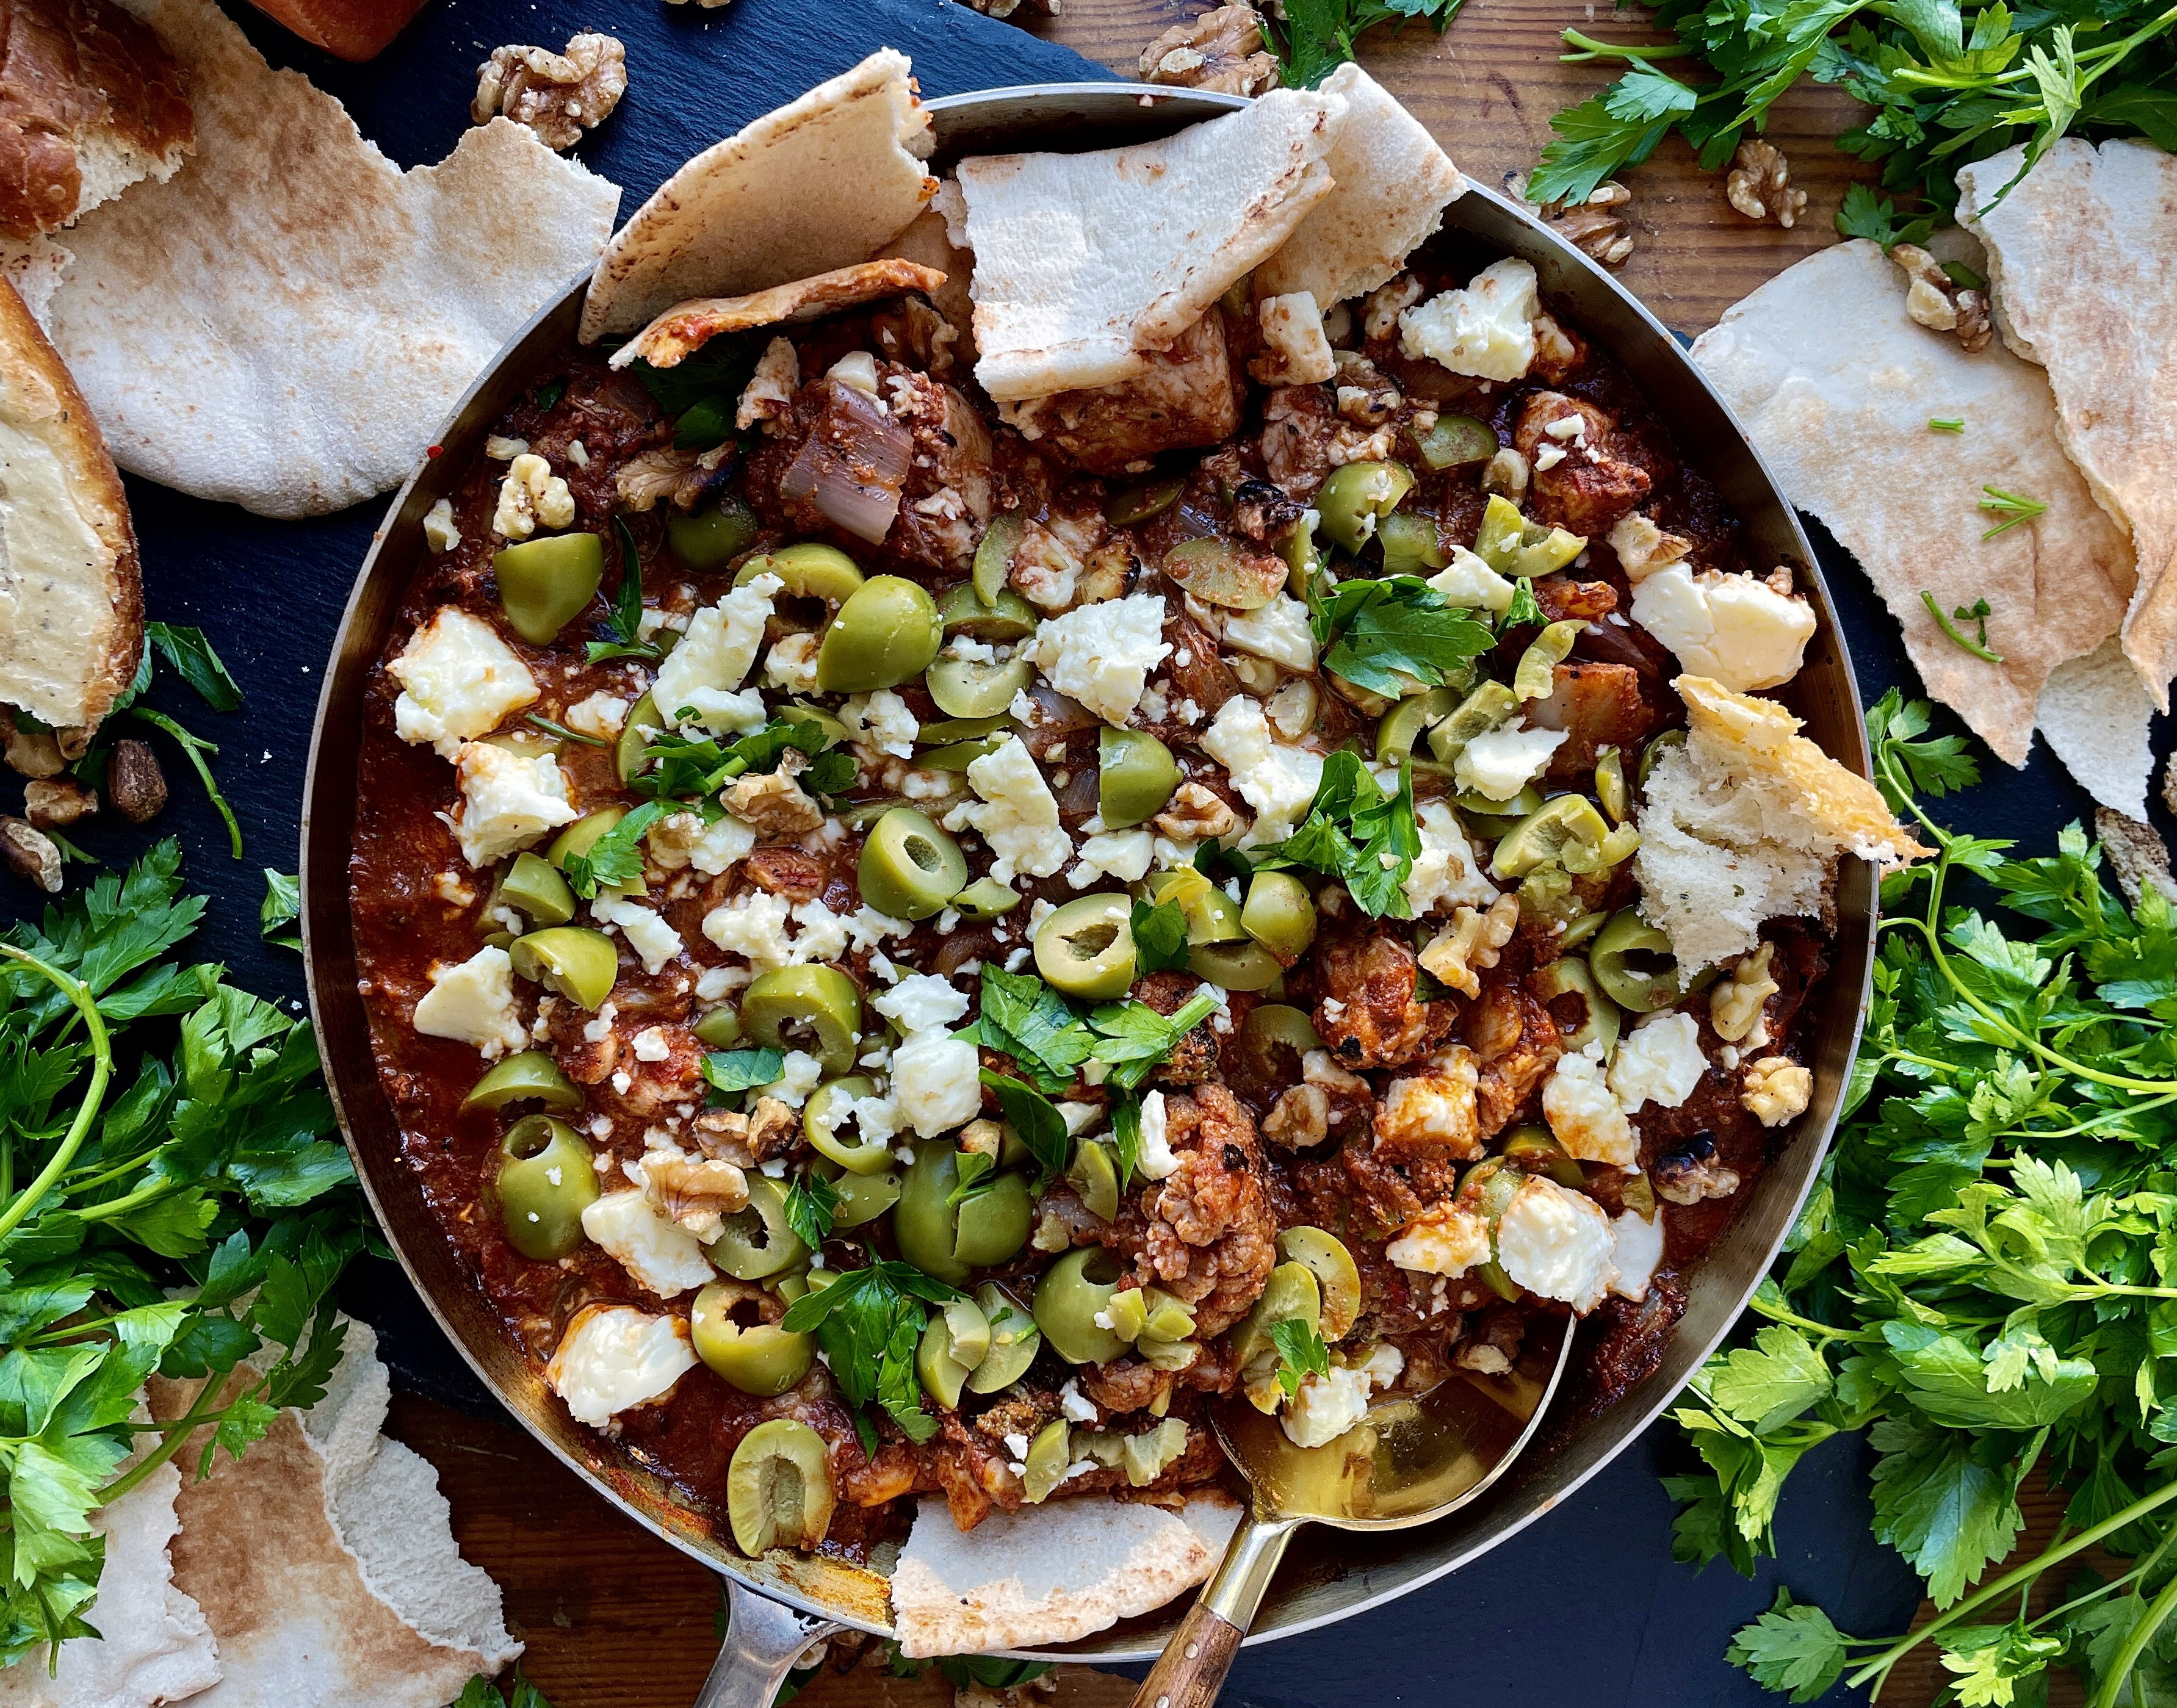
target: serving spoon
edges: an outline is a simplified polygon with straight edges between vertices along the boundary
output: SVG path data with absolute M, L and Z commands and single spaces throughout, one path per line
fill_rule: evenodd
M 1275 1416 L 1264 1415 L 1240 1394 L 1219 1402 L 1211 1420 L 1223 1449 L 1251 1485 L 1252 1498 L 1220 1563 L 1132 1700 L 1132 1708 L 1210 1708 L 1295 1532 L 1309 1521 L 1358 1532 L 1405 1529 L 1433 1521 L 1476 1499 L 1505 1472 L 1536 1434 L 1568 1362 L 1575 1337 L 1569 1318 L 1544 1318 L 1557 1327 L 1553 1348 L 1530 1334 L 1516 1365 L 1503 1375 L 1486 1376 L 1461 1369 L 1424 1394 L 1377 1404 L 1351 1429 L 1323 1447 L 1295 1446 Z

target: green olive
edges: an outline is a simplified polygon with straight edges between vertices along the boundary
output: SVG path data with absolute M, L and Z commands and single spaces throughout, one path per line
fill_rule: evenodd
M 1308 1014 L 1302 1009 L 1278 1002 L 1262 1002 L 1250 1008 L 1240 1028 L 1240 1049 L 1253 1078 L 1267 1085 L 1283 1085 L 1295 1083 L 1301 1074 L 1300 1060 L 1308 1051 L 1323 1046 Z
M 1429 730 L 1427 738 L 1431 750 L 1439 763 L 1450 766 L 1469 742 L 1502 726 L 1516 713 L 1520 702 L 1510 687 L 1491 679 L 1480 682 L 1448 717 Z
M 1301 1225 L 1283 1230 L 1276 1238 L 1276 1252 L 1281 1263 L 1296 1263 L 1307 1268 L 1317 1280 L 1319 1295 L 1319 1330 L 1326 1341 L 1334 1343 L 1345 1336 L 1359 1314 L 1362 1296 L 1357 1267 L 1348 1248 L 1336 1236 L 1318 1227 Z
M 1479 527 L 1474 550 L 1492 570 L 1507 577 L 1536 579 L 1565 568 L 1586 546 L 1586 538 L 1562 530 L 1529 522 L 1509 499 L 1500 494 L 1490 495 Z
M 1176 503 L 1183 493 L 1184 482 L 1176 479 L 1164 479 L 1138 484 L 1121 489 L 1110 497 L 1105 506 L 1105 519 L 1114 526 L 1132 526 L 1153 518 Z
M 794 701 L 777 708 L 777 715 L 783 720 L 796 723 L 814 723 L 822 734 L 826 749 L 851 741 L 853 733 L 841 718 L 822 707 L 804 701 Z
M 934 703 L 951 718 L 980 718 L 1000 716 L 1010 707 L 1016 696 L 1032 684 L 1034 673 L 1034 659 L 1023 657 L 1001 663 L 940 657 L 929 665 L 925 676 L 925 686 Z
M 1664 730 L 1648 742 L 1643 750 L 1638 765 L 1636 779 L 1639 787 L 1645 789 L 1656 766 L 1671 750 L 1685 744 L 1689 734 L 1683 728 Z
M 786 1215 L 787 1193 L 778 1181 L 757 1172 L 747 1176 L 748 1204 L 725 1218 L 719 1235 L 707 1248 L 711 1262 L 726 1274 L 740 1280 L 755 1281 L 797 1267 L 809 1256 L 809 1248 L 792 1230 Z
M 627 808 L 619 805 L 603 806 L 581 816 L 562 830 L 548 848 L 546 857 L 551 865 L 564 871 L 567 859 L 576 855 L 587 855 L 599 840 L 626 816 Z
M 477 1109 L 499 1110 L 511 1102 L 536 1100 L 554 1109 L 580 1108 L 584 1096 L 549 1055 L 541 1050 L 530 1050 L 507 1056 L 492 1067 L 476 1083 L 461 1105 L 464 1111 Z
M 691 1029 L 696 1040 L 712 1049 L 725 1049 L 743 1040 L 744 1034 L 738 1014 L 732 1007 L 723 1006 L 707 1012 Z
M 1333 470 L 1314 500 L 1321 528 L 1339 548 L 1356 555 L 1383 519 L 1391 514 L 1411 489 L 1414 477 L 1403 465 L 1389 461 L 1356 461 Z
M 762 1398 L 779 1395 L 796 1386 L 807 1375 L 815 1357 L 811 1336 L 788 1331 L 775 1324 L 759 1322 L 745 1325 L 735 1320 L 732 1312 L 750 1296 L 745 1287 L 722 1281 L 706 1285 L 696 1295 L 690 1318 L 690 1339 L 696 1354 L 708 1367 L 739 1391 Z
M 1043 1337 L 1064 1360 L 1075 1365 L 1107 1363 L 1124 1352 L 1127 1343 L 1110 1329 L 1100 1326 L 1094 1320 L 1099 1313 L 1110 1320 L 1110 1308 L 1125 1271 L 1118 1261 L 1101 1247 L 1085 1247 L 1062 1255 L 1039 1280 L 1034 1291 L 1034 1316 Z
M 1256 992 L 1268 990 L 1280 979 L 1284 969 L 1276 957 L 1258 942 L 1250 941 L 1241 943 L 1214 943 L 1190 948 L 1187 968 L 1198 977 L 1229 991 Z
M 750 506 L 728 494 L 721 497 L 717 505 L 690 515 L 669 509 L 665 523 L 668 543 L 675 558 L 690 569 L 700 572 L 716 570 L 749 548 L 760 532 L 760 523 Z
M 869 832 L 859 860 L 857 876 L 861 899 L 881 913 L 894 918 L 918 920 L 936 915 L 968 882 L 967 864 L 956 840 L 922 813 L 910 807 L 896 807 L 886 811 Z
M 521 911 L 535 926 L 565 925 L 575 916 L 575 898 L 565 879 L 548 860 L 532 853 L 522 852 L 495 881 L 486 913 L 505 904 Z
M 1003 732 L 1010 723 L 1007 716 L 974 719 L 943 719 L 924 723 L 919 727 L 916 739 L 918 745 L 937 745 L 975 740 Z
M 856 1099 L 875 1095 L 876 1085 L 870 1078 L 856 1075 L 823 1083 L 809 1099 L 803 1110 L 804 1130 L 809 1143 L 821 1154 L 855 1175 L 882 1174 L 891 1165 L 889 1142 L 871 1143 L 862 1138 L 856 1127 L 852 1138 L 841 1137 L 839 1130 L 854 1122 L 853 1103 Z
M 1622 1207 L 1651 1222 L 1656 1215 L 1656 1207 L 1652 1182 L 1645 1172 L 1629 1176 L 1619 1189 Z
M 1241 914 L 1241 928 L 1257 942 L 1270 951 L 1282 966 L 1290 967 L 1298 961 L 1314 939 L 1317 928 L 1316 909 L 1307 886 L 1287 870 L 1269 870 L 1252 875 Z
M 1061 906 L 1047 917 L 1034 938 L 1034 959 L 1039 972 L 1050 985 L 1066 995 L 1088 999 L 1113 999 L 1126 995 L 1136 977 L 1137 953 L 1131 927 L 1131 902 L 1122 892 L 1086 896 Z
M 827 1449 L 821 1437 L 805 1422 L 776 1417 L 756 1426 L 734 1448 L 728 1475 L 728 1511 L 734 1541 L 744 1554 L 755 1558 L 775 1547 L 815 1548 L 827 1532 L 835 1501 Z
M 1084 1141 L 1079 1145 L 1064 1176 L 1086 1208 L 1100 1220 L 1108 1224 L 1115 1221 L 1118 1212 L 1120 1190 L 1117 1170 L 1109 1148 L 1095 1141 Z
M 509 950 L 514 974 L 543 985 L 589 1011 L 595 1012 L 610 994 L 618 977 L 618 954 L 612 940 L 593 929 L 557 925 L 518 937 Z
M 976 1289 L 974 1297 L 989 1326 L 990 1350 L 967 1378 L 966 1388 L 975 1394 L 991 1394 L 1010 1386 L 1028 1371 L 1041 1345 L 1041 1334 L 1030 1313 L 1008 1292 L 995 1282 L 985 1282 Z
M 994 516 L 977 548 L 971 566 L 972 586 L 979 599 L 986 607 L 996 608 L 1010 575 L 1012 561 L 1026 532 L 1026 519 L 1015 510 Z
M 1034 1201 L 1026 1180 L 1019 1173 L 1008 1171 L 996 1176 L 988 1187 L 968 1196 L 958 1207 L 956 1249 L 958 1260 L 970 1268 L 992 1268 L 1008 1261 L 1026 1246 L 1034 1220 Z
M 1023 1480 L 1028 1503 L 1041 1503 L 1063 1481 L 1071 1461 L 1071 1428 L 1066 1419 L 1058 1418 L 1043 1427 L 1031 1442 L 1023 1465 Z
M 1434 688 L 1418 695 L 1405 696 L 1380 720 L 1376 735 L 1375 756 L 1378 763 L 1394 764 L 1411 756 L 1416 745 L 1430 728 L 1452 714 L 1459 701 L 1449 688 Z
M 1181 771 L 1169 748 L 1155 736 L 1143 731 L 1113 728 L 1106 724 L 1099 734 L 1099 812 L 1106 830 L 1121 830 L 1145 823 L 1165 808 L 1181 780 Z
M 1559 1185 L 1576 1191 L 1585 1185 L 1585 1174 L 1579 1161 L 1571 1156 L 1546 1126 L 1529 1122 L 1510 1128 L 1503 1139 L 1502 1155 L 1530 1170 L 1545 1174 Z
M 1436 472 L 1486 461 L 1500 449 L 1495 431 L 1483 422 L 1468 414 L 1441 414 L 1426 434 L 1409 434 L 1422 461 Z
M 1281 1260 L 1271 1272 L 1264 1288 L 1247 1317 L 1231 1333 L 1230 1348 L 1234 1364 L 1243 1371 L 1261 1355 L 1274 1351 L 1269 1329 L 1279 1321 L 1299 1320 L 1312 1333 L 1319 1329 L 1322 1309 L 1321 1289 L 1313 1270 L 1304 1260 Z
M 1126 1470 L 1130 1484 L 1137 1488 L 1149 1486 L 1164 1471 L 1184 1455 L 1190 1435 L 1190 1427 L 1183 1420 L 1168 1417 L 1159 1421 L 1154 1427 L 1121 1438 L 1121 1462 Z
M 1303 512 L 1278 539 L 1275 548 L 1288 565 L 1287 590 L 1294 598 L 1306 601 L 1321 565 L 1321 555 L 1315 545 L 1312 532 Z
M 1449 553 L 1443 548 L 1434 517 L 1421 514 L 1394 513 L 1382 519 L 1375 532 L 1381 547 L 1384 574 L 1425 576 L 1427 572 L 1443 569 L 1450 563 Z
M 1222 537 L 1203 537 L 1183 541 L 1166 552 L 1160 565 L 1166 577 L 1197 598 L 1223 608 L 1247 611 L 1267 606 L 1283 592 L 1290 576 L 1290 567 L 1280 559 L 1247 550 L 1236 542 Z
M 649 739 L 644 730 L 656 733 L 662 724 L 652 693 L 647 690 L 630 707 L 615 747 L 615 769 L 622 783 L 630 783 L 647 767 Z
M 1187 925 L 1187 941 L 1192 946 L 1243 941 L 1247 935 L 1241 922 L 1241 907 L 1200 870 L 1190 865 L 1151 875 L 1147 884 L 1152 901 L 1159 905 L 1169 903 L 1179 907 Z
M 893 1166 L 870 1175 L 848 1172 L 827 1159 L 819 1158 L 813 1165 L 815 1170 L 832 1184 L 838 1199 L 834 1209 L 834 1228 L 844 1230 L 863 1225 L 891 1210 L 896 1204 L 904 1186 L 903 1170 Z
M 1514 825 L 1495 846 L 1491 873 L 1499 880 L 1517 879 L 1546 862 L 1558 860 L 1574 843 L 1600 850 L 1612 832 L 1593 803 L 1575 793 L 1557 795 Z
M 1481 834 L 1492 838 L 1504 834 L 1513 822 L 1541 809 L 1544 799 L 1539 789 L 1530 783 L 1508 801 L 1497 801 L 1476 791 L 1458 791 L 1452 798 L 1460 812 L 1465 816 L 1494 821 L 1476 827 Z
M 1569 656 L 1572 647 L 1587 626 L 1584 619 L 1574 619 L 1548 623 L 1524 651 L 1514 674 L 1513 690 L 1522 702 L 1549 697 L 1554 692 L 1557 666 Z
M 820 600 L 834 608 L 844 606 L 865 584 L 862 572 L 851 558 L 834 547 L 816 543 L 804 543 L 788 546 L 745 563 L 734 576 L 734 586 L 744 586 L 764 573 L 777 576 L 783 584 L 781 591 L 785 596 Z
M 974 882 L 953 898 L 951 904 L 968 919 L 985 919 L 998 917 L 1017 907 L 1023 898 L 1008 884 L 987 876 Z
M 494 555 L 492 562 L 503 609 L 515 631 L 536 646 L 550 645 L 562 628 L 587 605 L 600 585 L 604 559 L 603 540 L 595 533 L 578 532 L 535 538 L 507 546 Z
M 521 1255 L 539 1261 L 556 1260 L 575 1252 L 584 1241 L 581 1212 L 601 1195 L 591 1150 L 570 1126 L 553 1117 L 540 1115 L 526 1117 L 510 1128 L 500 1141 L 494 1192 L 507 1241 Z
M 862 1026 L 861 997 L 851 978 L 835 967 L 813 964 L 770 970 L 757 976 L 743 994 L 739 1013 L 742 1027 L 758 1044 L 783 1050 L 807 1049 L 811 1042 L 825 1075 L 843 1076 L 853 1067 Z
M 1684 996 L 1713 980 L 1718 969 L 1705 969 L 1681 989 L 1678 966 L 1667 935 L 1643 919 L 1635 909 L 1629 907 L 1617 914 L 1597 932 L 1589 945 L 1589 966 L 1594 980 L 1604 994 L 1623 1008 L 1640 1014 L 1672 1006 Z
M 942 642 L 942 629 L 931 596 L 918 584 L 897 576 L 880 576 L 866 581 L 846 599 L 825 631 L 817 661 L 817 685 L 824 693 L 863 693 L 893 687 L 922 674 L 936 657 Z
M 946 1410 L 957 1410 L 963 1384 L 990 1351 L 991 1339 L 989 1322 L 977 1305 L 968 1299 L 956 1299 L 930 1315 L 918 1346 L 914 1367 L 925 1391 Z
M 999 591 L 994 603 L 985 603 L 971 582 L 962 582 L 947 590 L 936 604 L 940 619 L 947 637 L 958 632 L 989 643 L 1022 640 L 1034 633 L 1039 623 L 1035 611 L 1024 599 L 1008 590 Z
M 1594 772 L 1596 794 L 1614 825 L 1623 825 L 1629 821 L 1630 808 L 1622 753 L 1616 747 L 1606 747 L 1600 754 Z
M 1618 1009 L 1600 990 L 1586 960 L 1563 955 L 1537 971 L 1530 979 L 1530 988 L 1546 1005 L 1561 996 L 1577 993 L 1585 1001 L 1585 1018 L 1578 1029 L 1563 1034 L 1560 1042 L 1566 1054 L 1576 1053 L 1599 1040 L 1606 1061 L 1615 1050 L 1623 1023 Z
M 1456 1198 L 1462 1206 L 1474 1209 L 1487 1220 L 1493 1245 L 1500 1219 L 1525 1181 L 1525 1175 L 1500 1155 L 1492 1155 L 1472 1165 L 1460 1178 Z
M 947 1202 L 958 1183 L 957 1151 L 941 1143 L 917 1144 L 914 1162 L 908 1168 L 892 1220 L 893 1234 L 903 1257 L 926 1273 L 957 1286 L 964 1284 L 970 1269 L 993 1266 L 1008 1260 L 1026 1244 L 1033 1217 L 1033 1202 L 1025 1181 L 1018 1173 L 1003 1172 L 956 1206 Z
M 1611 916 L 1607 912 L 1597 911 L 1580 915 L 1567 924 L 1563 932 L 1555 939 L 1555 947 L 1560 954 L 1564 954 L 1583 944 L 1597 932 Z

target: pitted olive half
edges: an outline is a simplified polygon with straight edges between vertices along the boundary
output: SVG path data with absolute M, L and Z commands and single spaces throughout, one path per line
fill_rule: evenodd
M 540 1115 L 527 1117 L 510 1128 L 500 1142 L 494 1192 L 507 1240 L 521 1255 L 540 1261 L 555 1260 L 573 1252 L 584 1241 L 581 1213 L 601 1195 L 591 1150 L 572 1127 L 558 1119 Z
M 941 1143 L 917 1145 L 914 1162 L 908 1168 L 892 1219 L 893 1234 L 903 1257 L 928 1274 L 957 1286 L 963 1284 L 973 1269 L 994 1267 L 1010 1259 L 1027 1243 L 1034 1206 L 1026 1180 L 1012 1171 L 996 1174 L 987 1188 L 972 1193 L 956 1206 L 947 1202 L 958 1183 L 957 1151 Z
M 774 1547 L 814 1548 L 827 1531 L 835 1501 L 827 1450 L 823 1439 L 805 1422 L 777 1417 L 758 1425 L 738 1443 L 729 1464 L 728 1481 L 728 1519 L 736 1543 L 745 1555 L 756 1557 Z
M 763 1319 L 761 1292 L 743 1284 L 719 1280 L 700 1289 L 691 1310 L 690 1326 L 693 1348 L 706 1365 L 737 1389 L 754 1396 L 770 1397 L 787 1392 L 805 1378 L 814 1360 L 812 1337 L 791 1332 Z

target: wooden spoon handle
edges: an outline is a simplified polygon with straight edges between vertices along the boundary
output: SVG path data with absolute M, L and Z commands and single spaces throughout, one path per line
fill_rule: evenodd
M 1265 1519 L 1252 1514 L 1243 1519 L 1233 1535 L 1223 1562 L 1136 1694 L 1132 1708 L 1211 1708 L 1271 1581 L 1289 1540 L 1301 1520 L 1290 1518 Z

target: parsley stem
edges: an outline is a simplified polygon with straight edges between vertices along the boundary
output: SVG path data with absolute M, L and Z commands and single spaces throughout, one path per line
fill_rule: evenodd
M 156 1426 L 165 1431 L 165 1438 L 139 1461 L 98 1492 L 101 1506 L 108 1505 L 131 1490 L 177 1454 L 196 1428 L 216 1419 L 222 1411 L 217 1402 L 224 1373 L 216 1372 L 207 1374 L 202 1391 L 183 1417 L 168 1425 Z M 269 1387 L 269 1382 L 249 1391 L 253 1394 Z
M 217 745 L 195 736 L 166 715 L 144 707 L 130 707 L 128 714 L 161 729 L 175 739 L 195 770 L 211 802 L 223 820 L 229 832 L 232 856 L 238 859 L 243 856 L 243 839 L 237 818 L 216 783 L 203 755 L 219 751 Z
M 2128 1682 L 2142 1652 L 2177 1605 L 2177 1577 L 2173 1577 L 2133 1626 L 2105 1674 L 2090 1708 L 2112 1708 L 2119 1693 Z
M 1963 634 L 1944 614 L 1931 592 L 1923 590 L 1920 596 L 1928 610 L 1945 635 L 1960 647 L 1972 655 L 1992 663 L 2000 664 L 2005 661 L 2001 655 Z M 2014 525 L 2007 522 L 2004 527 Z M 2001 532 L 2000 528 L 1990 532 Z
M 13 945 L 0 943 L 0 954 L 30 968 L 63 992 L 85 1021 L 93 1054 L 93 1068 L 84 1100 L 55 1153 L 38 1175 L 0 1211 L 0 1242 L 3 1242 L 40 1203 L 69 1167 L 99 1114 L 112 1066 L 112 1047 L 105 1023 L 86 984 Z
M 1560 63 L 1574 63 L 1600 59 L 1616 59 L 1641 62 L 1688 56 L 1698 52 L 1697 47 L 1683 42 L 1648 46 L 1609 43 L 1590 36 L 1574 27 L 1562 30 L 1562 40 L 1582 52 L 1560 55 Z
M 1860 1331 L 1836 1329 L 1798 1315 L 1783 1307 L 1757 1296 L 1750 1303 L 1751 1308 L 1773 1321 L 1798 1328 L 1825 1339 L 1861 1341 L 1880 1341 L 1883 1338 L 1879 1331 Z

